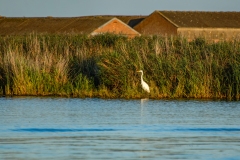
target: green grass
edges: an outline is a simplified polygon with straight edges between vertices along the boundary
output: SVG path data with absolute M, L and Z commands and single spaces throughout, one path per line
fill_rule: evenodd
M 23 95 L 46 96 L 51 95 L 73 97 L 90 97 L 113 98 L 140 98 L 148 96 L 155 99 L 166 98 L 202 98 L 238 100 L 240 95 L 240 40 L 235 40 L 227 42 L 223 41 L 216 43 L 208 42 L 202 38 L 197 38 L 193 41 L 189 42 L 183 37 L 138 37 L 131 39 L 121 36 L 107 34 L 90 37 L 83 35 L 40 35 L 33 34 L 22 36 L 14 36 L 0 37 L 0 94 L 13 95 Z M 141 89 L 140 82 L 140 75 L 136 71 L 140 69 L 144 70 L 144 79 L 150 86 L 151 93 L 148 95 Z

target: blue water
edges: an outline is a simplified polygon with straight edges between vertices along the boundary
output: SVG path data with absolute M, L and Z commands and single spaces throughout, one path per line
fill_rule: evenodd
M 180 159 L 195 159 L 210 160 L 214 159 L 229 160 L 233 160 L 240 159 L 240 102 L 212 101 L 182 100 L 114 100 L 92 99 L 64 98 L 52 98 L 23 97 L 19 98 L 0 98 L 0 159 L 72 159 Z

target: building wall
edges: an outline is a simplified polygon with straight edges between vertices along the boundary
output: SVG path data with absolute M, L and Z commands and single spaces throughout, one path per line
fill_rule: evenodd
M 114 19 L 104 25 L 98 28 L 91 33 L 91 35 L 94 35 L 106 33 L 110 33 L 126 35 L 126 36 L 131 37 L 139 36 L 140 34 L 136 31 L 130 27 L 126 25 L 122 22 L 116 19 Z
M 231 28 L 178 28 L 177 33 L 178 31 L 178 35 L 181 35 L 185 37 L 189 40 L 191 40 L 197 37 L 202 37 L 207 39 L 208 40 L 218 41 L 221 40 L 227 40 L 240 39 L 240 28 L 233 29 Z
M 170 22 L 157 12 L 156 11 L 147 17 L 137 25 L 134 28 L 135 30 L 144 35 L 164 35 L 162 36 L 169 35 L 177 35 L 177 27 Z

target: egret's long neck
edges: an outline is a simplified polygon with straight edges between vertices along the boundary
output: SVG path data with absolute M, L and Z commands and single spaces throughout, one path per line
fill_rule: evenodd
M 141 84 L 143 81 L 143 72 L 141 72 Z

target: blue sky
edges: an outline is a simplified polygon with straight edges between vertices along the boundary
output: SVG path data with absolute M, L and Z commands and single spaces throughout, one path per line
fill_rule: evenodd
M 59 17 L 71 17 L 91 15 L 147 15 L 151 13 L 155 10 L 170 10 L 193 11 L 240 11 L 240 0 L 0 0 L 0 15 L 8 17 L 44 17 L 48 16 Z

